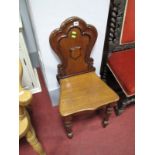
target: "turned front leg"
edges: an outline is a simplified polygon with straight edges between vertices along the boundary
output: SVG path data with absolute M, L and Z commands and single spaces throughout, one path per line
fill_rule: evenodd
M 113 109 L 112 105 L 108 105 L 104 107 L 103 110 L 103 116 L 102 123 L 103 127 L 106 127 L 109 123 L 109 118 L 113 110 Z
M 68 117 L 63 117 L 64 128 L 65 128 L 68 138 L 72 138 L 73 137 L 72 126 L 72 116 L 66 116 Z
M 37 138 L 34 130 L 32 126 L 33 125 L 31 125 L 29 130 L 26 135 L 26 138 L 28 142 L 39 155 L 46 155 L 46 154 L 43 149 Z

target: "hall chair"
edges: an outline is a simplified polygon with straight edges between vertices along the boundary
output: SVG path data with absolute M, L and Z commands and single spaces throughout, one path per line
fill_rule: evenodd
M 95 68 L 93 66 L 93 59 L 90 57 L 91 51 L 96 41 L 97 37 L 97 31 L 95 27 L 91 25 L 89 25 L 83 20 L 77 17 L 72 17 L 65 20 L 58 29 L 54 30 L 50 35 L 49 40 L 51 47 L 60 59 L 62 63 L 58 65 L 58 71 L 57 78 L 60 86 L 59 109 L 68 138 L 73 138 L 72 123 L 73 117 L 85 113 L 93 111 L 100 109 L 103 113 L 102 118 L 103 116 L 102 123 L 104 128 L 108 123 L 109 116 L 116 104 L 119 99 L 119 96 L 99 78 L 95 72 Z
M 32 95 L 30 91 L 28 90 L 24 90 L 24 89 L 21 84 L 23 72 L 23 68 L 21 62 L 19 62 L 19 139 L 26 137 L 27 142 L 31 145 L 34 150 L 39 154 L 37 155 L 46 155 L 46 154 L 38 140 L 36 136 L 35 131 L 31 123 L 30 118 L 30 117 L 26 108 L 30 103 L 32 99 Z
M 106 36 L 104 46 L 103 55 L 100 73 L 103 80 L 119 94 L 120 98 L 120 99 L 115 110 L 115 111 L 117 115 L 121 114 L 126 106 L 130 103 L 134 103 L 135 93 L 135 0 L 111 0 L 110 3 L 110 8 L 107 26 L 106 32 Z

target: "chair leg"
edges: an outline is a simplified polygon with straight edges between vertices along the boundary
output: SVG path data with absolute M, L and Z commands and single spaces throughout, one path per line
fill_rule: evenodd
M 109 118 L 113 110 L 113 107 L 111 105 L 107 105 L 107 106 L 103 108 L 103 113 L 102 126 L 105 127 L 109 124 Z
M 64 128 L 65 128 L 67 135 L 68 138 L 72 138 L 73 137 L 72 126 L 72 116 L 66 116 L 68 117 L 63 117 Z
M 46 155 L 46 154 L 43 149 L 37 138 L 33 127 L 32 126 L 31 124 L 30 127 L 30 128 L 26 135 L 26 139 L 28 142 L 36 152 L 40 155 Z
M 122 114 L 124 110 L 125 106 L 123 108 L 123 105 L 120 109 L 117 105 L 116 107 L 114 107 L 115 112 L 116 116 L 118 116 Z
M 126 106 L 125 101 L 127 99 L 123 98 L 118 102 L 118 103 L 116 107 L 114 108 L 116 116 L 117 115 L 118 116 L 122 114 L 125 109 Z

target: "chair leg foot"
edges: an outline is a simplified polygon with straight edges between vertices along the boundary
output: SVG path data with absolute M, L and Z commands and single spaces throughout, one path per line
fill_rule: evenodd
M 117 116 L 121 115 L 124 111 L 124 109 L 117 109 L 117 111 L 115 111 L 115 113 Z
M 109 118 L 113 110 L 112 106 L 111 105 L 107 105 L 107 106 L 103 108 L 103 113 L 102 126 L 105 128 L 109 123 Z
M 70 116 L 65 117 L 63 119 L 64 123 L 64 127 L 66 131 L 67 136 L 68 138 L 72 138 L 73 137 L 72 126 L 72 117 Z
M 118 116 L 122 114 L 124 112 L 125 106 L 119 107 L 118 105 L 114 107 L 114 109 L 116 116 Z
M 73 137 L 73 133 L 67 133 L 67 137 L 71 139 Z
M 30 128 L 26 135 L 26 139 L 27 141 L 32 147 L 39 155 L 46 155 L 46 154 L 43 149 L 37 138 L 34 130 L 31 124 L 30 127 Z

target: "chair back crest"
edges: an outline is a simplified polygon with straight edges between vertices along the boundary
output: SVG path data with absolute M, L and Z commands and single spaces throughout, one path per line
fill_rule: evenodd
M 61 61 L 61 64 L 58 65 L 58 74 L 57 76 L 58 80 L 62 78 L 66 78 L 67 77 L 92 71 L 96 70 L 93 66 L 93 60 L 90 56 L 93 47 L 97 38 L 97 31 L 95 27 L 91 25 L 85 24 L 87 23 L 83 20 L 77 17 L 72 17 L 70 18 L 69 18 L 63 22 L 59 29 L 54 30 L 51 34 L 49 38 L 49 40 L 51 47 L 57 55 Z

